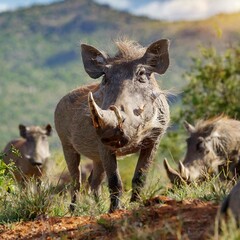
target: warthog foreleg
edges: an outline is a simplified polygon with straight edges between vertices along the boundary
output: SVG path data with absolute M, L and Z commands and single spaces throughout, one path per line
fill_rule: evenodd
M 140 193 L 145 184 L 148 171 L 154 157 L 157 149 L 158 143 L 153 143 L 153 145 L 151 147 L 144 149 L 141 150 L 138 161 L 135 171 L 134 176 L 132 180 L 132 193 L 131 200 L 129 201 L 133 202 L 136 201 L 140 199 Z
M 78 193 L 80 189 L 81 179 L 80 158 L 80 154 L 77 153 L 73 148 L 69 146 L 65 147 L 63 145 L 63 150 L 65 158 L 70 175 L 72 179 L 72 185 L 71 198 L 70 211 L 74 211 Z
M 110 207 L 109 212 L 111 213 L 120 208 L 120 197 L 122 194 L 122 183 L 120 175 L 118 170 L 116 156 L 115 154 L 105 149 L 101 149 L 101 155 L 104 168 L 105 171 L 107 176 L 108 184 L 110 195 Z

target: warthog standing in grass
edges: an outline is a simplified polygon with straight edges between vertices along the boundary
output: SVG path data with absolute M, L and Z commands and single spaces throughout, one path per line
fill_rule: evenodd
M 184 161 L 179 163 L 179 171 L 174 171 L 170 166 L 165 158 L 164 165 L 168 175 L 168 176 L 172 183 L 179 184 L 184 181 L 188 183 L 197 180 L 202 180 L 210 174 L 220 174 L 221 177 L 231 177 L 239 174 L 240 166 L 240 121 L 235 120 L 224 117 L 219 117 L 203 121 L 199 121 L 195 127 L 185 121 L 185 127 L 189 134 L 189 138 L 187 140 L 187 150 Z
M 49 124 L 45 127 L 35 126 L 25 126 L 20 124 L 19 129 L 21 138 L 13 140 L 8 143 L 3 151 L 6 155 L 2 158 L 7 165 L 12 161 L 14 162 L 17 168 L 14 172 L 15 177 L 18 182 L 24 184 L 25 180 L 31 177 L 36 177 L 34 178 L 40 179 L 45 172 L 46 171 L 47 161 L 50 155 L 49 148 L 48 138 L 51 134 L 52 130 L 51 126 Z M 20 152 L 20 156 L 14 154 L 11 150 L 12 146 Z
M 122 184 L 118 169 L 116 158 L 118 156 L 123 156 L 132 153 L 140 152 L 138 161 L 132 181 L 132 194 L 131 201 L 136 201 L 139 197 L 140 190 L 144 185 L 149 167 L 154 157 L 161 138 L 168 126 L 169 120 L 169 107 L 166 98 L 166 93 L 160 89 L 154 77 L 154 73 L 163 74 L 167 69 L 169 65 L 168 40 L 162 39 L 145 48 L 134 42 L 128 41 L 120 41 L 116 43 L 118 50 L 117 54 L 113 58 L 91 46 L 84 44 L 81 45 L 82 58 L 84 64 L 85 70 L 91 78 L 95 79 L 103 76 L 101 83 L 97 83 L 83 87 L 77 88 L 62 98 L 58 104 L 55 111 L 55 126 L 61 141 L 66 161 L 75 186 L 72 196 L 72 203 L 69 208 L 73 211 L 76 200 L 76 195 L 80 187 L 80 173 L 79 169 L 80 159 L 80 155 L 82 154 L 93 160 L 93 170 L 89 179 L 91 189 L 95 196 L 99 195 L 101 182 L 106 171 L 111 203 L 109 212 L 112 212 L 120 207 L 119 200 L 122 190 Z
M 221 205 L 221 209 L 220 209 L 222 214 L 227 215 L 227 213 L 231 212 L 231 213 L 236 219 L 239 227 L 240 225 L 240 182 L 238 182 L 233 188 L 229 194 L 226 198 Z

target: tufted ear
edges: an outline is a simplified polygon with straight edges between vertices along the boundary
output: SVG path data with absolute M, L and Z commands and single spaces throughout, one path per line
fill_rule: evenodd
M 52 132 L 52 128 L 50 124 L 47 124 L 45 128 L 46 132 L 46 134 L 47 136 L 51 136 Z
M 169 50 L 168 52 L 169 46 L 169 40 L 167 39 L 162 39 L 160 40 L 155 42 L 150 45 L 147 49 L 143 57 L 144 64 L 149 65 L 151 69 L 152 67 L 152 71 L 159 74 L 164 74 L 167 69 L 169 66 Z
M 107 63 L 106 59 L 107 57 L 97 49 L 89 45 L 83 44 L 81 44 L 81 52 L 84 66 L 85 70 L 91 78 L 95 79 L 98 78 L 104 74 L 104 70 L 105 66 Z
M 21 137 L 26 138 L 27 136 L 27 127 L 25 125 L 19 124 L 19 132 Z

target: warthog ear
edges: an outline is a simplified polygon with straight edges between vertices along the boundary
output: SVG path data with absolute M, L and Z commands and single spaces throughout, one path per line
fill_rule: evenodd
M 51 136 L 52 132 L 52 128 L 50 124 L 47 124 L 45 128 L 46 130 L 46 134 L 47 136 Z
M 169 40 L 167 39 L 162 39 L 153 43 L 147 48 L 146 52 L 143 57 L 145 64 L 151 67 L 153 72 L 160 74 L 164 74 L 167 69 L 169 65 L 169 53 L 168 48 L 169 50 Z
M 19 124 L 19 128 L 20 136 L 24 138 L 26 138 L 27 134 L 27 129 L 25 125 Z
M 84 66 L 85 70 L 88 74 L 90 77 L 95 79 L 98 78 L 104 74 L 104 69 L 107 63 L 105 55 L 95 48 L 89 45 L 83 44 L 81 44 L 81 52 Z

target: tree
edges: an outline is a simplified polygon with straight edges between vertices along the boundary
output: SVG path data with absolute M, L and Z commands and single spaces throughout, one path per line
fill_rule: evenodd
M 183 92 L 182 101 L 182 108 L 181 108 L 178 120 L 183 119 L 193 123 L 197 119 L 205 119 L 223 114 L 233 118 L 240 119 L 240 45 L 228 48 L 223 54 L 219 53 L 212 47 L 208 48 L 202 47 L 200 48 L 201 58 L 193 58 L 193 64 L 190 70 L 184 75 L 189 81 Z

